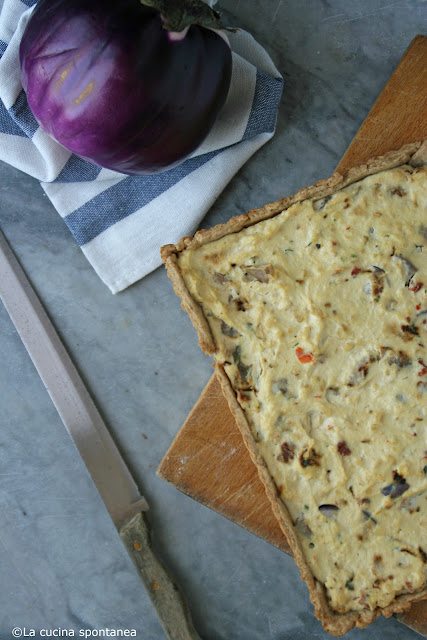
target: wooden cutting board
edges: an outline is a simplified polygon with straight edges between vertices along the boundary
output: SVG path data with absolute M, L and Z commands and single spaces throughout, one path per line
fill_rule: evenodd
M 217 380 L 213 375 L 162 461 L 157 471 L 160 477 L 173 484 L 183 492 L 288 553 L 289 547 L 272 511 L 255 467 L 250 458 Z M 365 120 L 338 166 L 338 170 L 357 165 L 375 156 L 427 137 L 427 38 L 418 35 L 412 42 Z M 427 600 L 413 606 L 409 612 L 396 616 L 405 624 L 427 637 Z

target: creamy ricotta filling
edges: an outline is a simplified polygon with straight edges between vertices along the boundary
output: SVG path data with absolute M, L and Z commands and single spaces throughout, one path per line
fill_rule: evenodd
M 414 592 L 425 585 L 427 574 L 427 434 L 427 192 L 426 169 L 406 166 L 370 176 L 322 200 L 306 200 L 265 221 L 180 254 L 178 264 L 191 295 L 201 305 L 217 345 L 216 361 L 224 366 L 267 466 L 290 514 L 314 576 L 325 585 L 332 609 L 340 612 L 388 605 L 397 594 Z

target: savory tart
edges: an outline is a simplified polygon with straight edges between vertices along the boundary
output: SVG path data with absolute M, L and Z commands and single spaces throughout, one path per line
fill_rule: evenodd
M 426 146 L 418 142 L 298 192 L 295 196 L 270 204 L 162 249 L 162 256 L 175 289 L 198 331 L 201 348 L 214 357 L 222 387 L 308 588 L 317 614 L 327 631 L 338 636 L 355 626 L 364 627 L 382 612 L 385 616 L 408 608 L 413 601 L 427 598 L 427 200 Z

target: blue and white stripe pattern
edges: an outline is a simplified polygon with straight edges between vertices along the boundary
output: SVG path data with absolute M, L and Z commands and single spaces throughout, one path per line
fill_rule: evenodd
M 22 34 L 29 17 L 34 0 L 4 0 L 0 20 L 0 159 L 38 179 L 49 198 L 68 226 L 90 263 L 113 293 L 120 291 L 140 279 L 160 265 L 159 249 L 164 244 L 177 241 L 180 237 L 194 233 L 207 211 L 236 172 L 254 153 L 273 136 L 283 81 L 265 50 L 246 32 L 239 30 L 229 35 L 233 53 L 233 70 L 231 88 L 226 104 L 211 133 L 194 155 L 176 168 L 153 176 L 128 176 L 98 167 L 75 156 L 47 136 L 37 123 L 28 106 L 20 80 L 18 51 Z

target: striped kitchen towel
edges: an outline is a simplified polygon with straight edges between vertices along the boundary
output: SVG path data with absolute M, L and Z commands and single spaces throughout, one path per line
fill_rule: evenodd
M 267 53 L 248 33 L 238 30 L 229 34 L 233 55 L 233 67 L 231 87 L 225 106 L 209 136 L 194 154 L 179 166 L 152 176 L 128 176 L 96 166 L 73 155 L 49 137 L 40 127 L 29 109 L 20 79 L 19 60 L 19 46 L 23 31 L 32 11 L 33 0 L 4 0 L 0 20 L 0 159 L 37 179 L 58 212 L 62 217 L 94 269 L 113 293 L 119 292 L 160 266 L 159 248 L 165 243 L 174 243 L 183 236 L 193 234 L 210 207 L 233 176 L 252 154 L 273 137 L 283 81 Z

